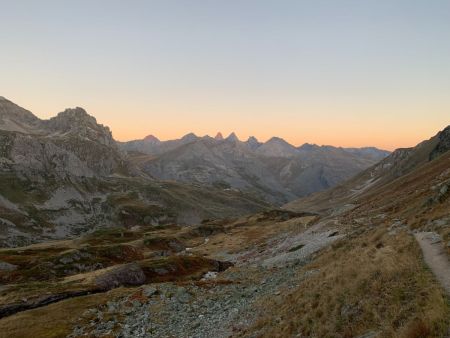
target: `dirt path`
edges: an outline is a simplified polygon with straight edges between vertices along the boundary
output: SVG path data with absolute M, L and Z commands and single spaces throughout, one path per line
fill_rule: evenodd
M 414 235 L 419 244 L 422 250 L 426 264 L 428 265 L 435 275 L 437 279 L 441 284 L 449 296 L 450 294 L 450 263 L 446 254 L 443 249 L 442 243 L 440 239 L 439 235 L 433 232 L 421 232 Z

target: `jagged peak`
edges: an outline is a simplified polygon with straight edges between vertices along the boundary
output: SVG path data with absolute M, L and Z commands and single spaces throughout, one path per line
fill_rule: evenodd
M 47 130 L 58 133 L 62 135 L 68 133 L 75 134 L 82 137 L 105 144 L 110 145 L 115 144 L 109 127 L 103 125 L 98 123 L 97 122 L 96 118 L 88 114 L 85 109 L 79 107 L 74 108 L 68 108 L 58 114 L 57 116 L 43 122 L 43 125 Z
M 76 107 L 74 108 L 68 108 L 61 112 L 57 114 L 57 116 L 51 118 L 47 121 L 45 121 L 48 126 L 53 129 L 64 130 L 72 130 L 82 128 L 85 126 L 88 126 L 95 129 L 105 129 L 109 131 L 109 128 L 98 123 L 95 117 L 89 114 L 88 114 L 86 110 L 80 107 Z
M 215 137 L 216 140 L 223 140 L 224 139 L 222 133 L 220 132 L 218 132 Z
M 262 143 L 258 141 L 257 137 L 251 136 L 247 139 L 246 143 L 252 150 L 256 150 L 258 147 L 262 145 Z
M 88 114 L 86 110 L 80 107 L 77 107 L 73 108 L 67 108 L 62 112 L 58 113 L 55 117 L 51 118 L 50 121 L 55 120 L 65 120 L 81 122 L 81 121 L 96 125 L 97 121 L 95 117 L 89 114 Z
M 226 140 L 231 141 L 239 141 L 238 137 L 237 136 L 233 131 L 226 139 Z
M 74 108 L 67 108 L 61 113 L 59 114 L 65 114 L 82 115 L 86 115 L 90 116 L 84 108 L 78 106 Z

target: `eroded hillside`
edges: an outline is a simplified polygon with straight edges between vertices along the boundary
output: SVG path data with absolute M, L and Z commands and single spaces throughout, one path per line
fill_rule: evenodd
M 240 141 L 234 133 L 226 138 L 220 137 L 213 138 L 208 136 L 199 137 L 191 133 L 178 140 L 160 141 L 152 135 L 142 140 L 119 143 L 119 147 L 128 152 L 133 163 L 144 172 L 158 179 L 168 179 L 183 182 L 193 182 L 211 186 L 221 186 L 250 192 L 275 205 L 280 205 L 306 195 L 332 187 L 353 176 L 387 156 L 389 152 L 373 148 L 342 148 L 305 144 L 297 148 L 277 136 L 263 143 L 252 137 L 245 141 Z
M 0 250 L 0 259 L 3 263 L 0 318 L 0 337 L 79 337 L 84 336 L 113 337 L 329 337 L 331 332 L 335 337 L 443 337 L 448 333 L 450 309 L 444 291 L 423 263 L 420 249 L 408 227 L 389 214 L 368 214 L 351 224 L 344 216 L 322 218 L 316 215 L 274 210 L 244 218 L 206 222 L 197 226 L 180 227 L 176 225 L 103 230 L 77 240 L 35 245 L 29 247 Z
M 450 153 L 448 147 L 448 128 L 414 148 L 398 150 L 379 163 L 339 186 L 287 205 L 291 210 L 272 209 L 254 196 L 223 186 L 210 187 L 153 180 L 132 163 L 99 167 L 84 156 L 86 148 L 73 143 L 70 124 L 61 123 L 63 132 L 42 133 L 42 123 L 20 110 L 17 124 L 8 118 L 7 142 L 2 143 L 2 196 L 0 202 L 3 240 L 18 247 L 0 249 L 0 337 L 284 337 L 391 338 L 446 337 L 450 335 L 450 306 L 446 280 L 450 275 L 449 261 L 450 251 Z M 26 166 L 27 157 L 18 155 L 16 147 L 28 142 L 43 150 L 29 157 L 31 164 Z M 75 157 L 85 169 L 66 174 L 57 163 L 72 163 Z M 49 157 L 46 149 L 54 147 L 66 155 Z M 58 231 L 72 231 L 69 239 L 57 240 Z M 113 158 L 126 159 L 119 150 L 111 148 Z M 61 146 L 57 140 L 71 135 Z M 37 238 L 43 243 L 25 245 Z M 83 136 L 90 142 L 90 129 Z M 92 175 L 83 176 L 84 170 L 91 170 Z M 105 168 L 110 174 L 96 174 Z
M 100 124 L 82 108 L 69 109 L 48 120 L 41 120 L 28 111 L 3 98 L 0 98 L 0 246 L 18 246 L 46 240 L 72 237 L 104 227 L 161 224 L 176 222 L 180 224 L 192 224 L 207 218 L 215 218 L 242 215 L 263 210 L 270 205 L 253 195 L 234 190 L 227 190 L 222 187 L 203 187 L 199 185 L 154 180 L 131 163 L 126 155 L 119 150 L 108 128 Z

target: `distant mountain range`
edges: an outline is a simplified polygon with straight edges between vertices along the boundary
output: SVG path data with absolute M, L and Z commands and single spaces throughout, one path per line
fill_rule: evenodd
M 251 192 L 272 203 L 280 205 L 296 198 L 331 187 L 351 177 L 387 156 L 390 152 L 372 147 L 360 148 L 344 148 L 306 144 L 296 147 L 276 136 L 265 142 L 260 142 L 254 137 L 250 137 L 245 141 L 240 141 L 234 132 L 224 139 L 220 132 L 213 138 L 209 136 L 199 137 L 192 133 L 175 140 L 161 141 L 151 134 L 143 139 L 126 142 L 118 142 L 119 148 L 128 153 L 131 161 L 142 171 L 157 179 L 196 183 L 225 187 Z
M 397 149 L 384 159 L 350 179 L 331 189 L 313 194 L 291 202 L 284 207 L 296 211 L 310 211 L 324 213 L 339 213 L 356 208 L 360 205 L 370 208 L 372 213 L 380 207 L 380 214 L 388 211 L 392 214 L 398 214 L 405 218 L 410 215 L 419 215 L 422 209 L 424 215 L 437 215 L 437 210 L 442 209 L 442 214 L 448 216 L 448 204 L 450 193 L 450 125 L 428 140 L 423 141 L 414 147 Z
M 101 125 L 82 108 L 67 109 L 49 120 L 42 120 L 7 99 L 0 97 L 0 246 L 16 246 L 44 240 L 70 237 L 102 227 L 113 226 L 155 225 L 171 223 L 190 224 L 199 222 L 203 219 L 235 216 L 263 210 L 270 205 L 254 196 L 237 191 L 175 182 L 162 182 L 154 180 L 129 161 L 113 139 L 109 128 Z
M 219 133 L 215 138 L 189 134 L 178 140 L 160 142 L 155 136 L 148 136 L 143 140 L 121 143 L 114 140 L 108 127 L 101 125 L 82 108 L 67 109 L 50 119 L 43 120 L 5 98 L 0 97 L 0 246 L 16 246 L 44 240 L 71 237 L 103 227 L 113 226 L 156 225 L 173 223 L 184 224 L 198 223 L 207 218 L 222 218 L 257 212 L 336 184 L 370 166 L 389 153 L 372 148 L 348 149 L 310 145 L 295 147 L 276 137 L 262 144 L 253 137 L 242 143 L 234 133 L 224 139 Z

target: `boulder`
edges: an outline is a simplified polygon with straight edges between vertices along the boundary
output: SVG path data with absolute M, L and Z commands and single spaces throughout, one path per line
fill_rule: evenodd
M 103 290 L 109 290 L 121 286 L 135 286 L 144 284 L 146 280 L 146 277 L 143 271 L 139 265 L 135 263 L 131 263 L 107 269 L 100 275 L 95 279 L 95 285 L 99 288 Z
M 12 271 L 17 269 L 17 266 L 6 262 L 0 261 L 0 271 Z

